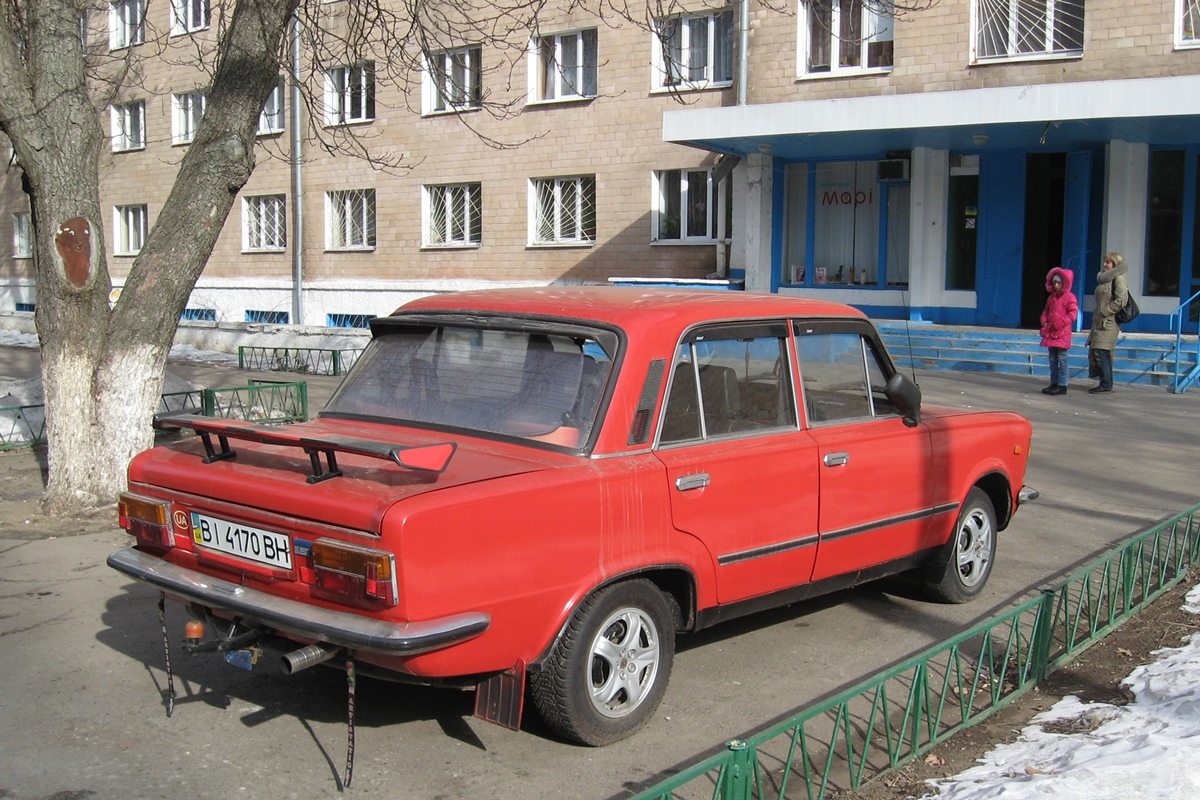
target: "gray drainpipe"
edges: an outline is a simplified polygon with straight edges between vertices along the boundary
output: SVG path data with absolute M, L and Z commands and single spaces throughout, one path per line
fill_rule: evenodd
M 301 49 L 299 19 L 295 15 L 290 30 L 292 56 L 291 79 L 292 140 L 291 144 L 292 192 L 292 257 L 293 279 L 292 318 L 294 324 L 304 325 L 302 282 L 303 278 L 303 244 L 304 240 L 301 145 L 301 98 L 300 91 Z
M 748 58 L 749 0 L 741 0 L 739 16 L 739 51 L 737 105 L 742 106 L 747 105 Z

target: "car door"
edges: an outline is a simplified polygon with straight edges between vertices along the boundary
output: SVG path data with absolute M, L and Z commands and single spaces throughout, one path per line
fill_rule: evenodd
M 791 354 L 786 321 L 712 326 L 693 331 L 676 350 L 655 453 L 665 466 L 674 527 L 702 540 L 715 562 L 718 601 L 725 604 L 809 581 L 815 559 L 817 538 L 817 461 L 812 439 L 798 427 Z
M 818 529 L 820 540 L 812 579 L 816 580 L 867 568 L 935 546 L 938 527 L 932 521 L 955 511 L 955 506 L 940 504 L 935 500 L 931 437 L 925 426 L 908 427 L 882 391 L 894 369 L 868 323 L 862 321 L 795 322 L 796 341 L 806 428 L 815 441 L 820 497 Z

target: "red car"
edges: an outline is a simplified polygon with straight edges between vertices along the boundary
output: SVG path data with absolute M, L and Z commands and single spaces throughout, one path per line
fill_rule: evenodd
M 109 565 L 176 598 L 225 638 L 216 645 L 251 666 L 263 650 L 282 650 L 285 673 L 340 655 L 362 669 L 420 683 L 477 688 L 477 715 L 516 728 L 528 679 L 536 707 L 551 728 L 566 739 L 599 746 L 628 736 L 644 724 L 664 697 L 677 636 L 747 613 L 903 572 L 940 602 L 965 602 L 980 592 L 993 569 L 997 535 L 1032 491 L 1022 488 L 1032 425 L 1018 414 L 921 407 L 919 388 L 895 368 L 869 320 L 854 309 L 830 302 L 737 292 L 577 287 L 486 291 L 426 297 L 372 322 L 372 341 L 318 419 L 277 427 L 194 416 L 161 417 L 156 424 L 198 434 L 145 452 L 131 463 L 119 520 L 137 544 L 110 556 Z

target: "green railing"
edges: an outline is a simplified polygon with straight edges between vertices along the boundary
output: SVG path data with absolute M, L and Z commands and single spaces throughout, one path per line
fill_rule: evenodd
M 252 380 L 245 386 L 202 390 L 201 414 L 205 416 L 244 420 L 271 424 L 303 421 L 308 419 L 307 386 L 305 382 L 282 382 Z
M 37 404 L 0 408 L 0 452 L 45 443 L 45 415 L 43 405 Z
M 1003 614 L 970 629 L 746 739 L 727 742 L 724 751 L 691 766 L 636 796 L 635 800 L 682 800 L 689 797 L 717 800 L 757 800 L 793 798 L 816 800 L 859 789 L 865 782 L 918 757 L 952 735 L 1000 710 L 1060 665 L 1066 663 L 1179 581 L 1200 554 L 1200 509 L 1198 505 L 1134 537 L 1074 573 L 1069 579 Z
M 238 419 L 269 424 L 304 421 L 308 418 L 307 384 L 303 382 L 288 383 L 256 380 L 251 380 L 247 386 L 165 393 L 161 396 L 158 413 L 176 413 L 189 411 L 207 416 Z M 45 412 L 42 404 L 0 408 L 0 452 L 45 444 Z
M 356 361 L 362 351 L 307 348 L 238 346 L 238 364 L 240 369 L 267 371 L 292 372 L 304 374 L 337 376 L 345 374 Z

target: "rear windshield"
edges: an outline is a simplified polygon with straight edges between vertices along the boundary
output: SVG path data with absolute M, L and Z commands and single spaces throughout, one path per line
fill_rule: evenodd
M 600 403 L 611 372 L 612 358 L 596 339 L 584 334 L 416 324 L 378 332 L 322 414 L 353 415 L 512 436 L 572 448 L 585 447 L 596 423 Z

